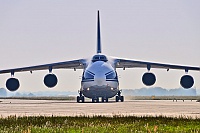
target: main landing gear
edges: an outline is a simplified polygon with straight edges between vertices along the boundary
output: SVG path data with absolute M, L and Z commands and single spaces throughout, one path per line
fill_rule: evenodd
M 94 102 L 99 103 L 99 97 L 95 98 L 92 98 L 92 103 L 96 103 Z M 101 102 L 108 102 L 108 98 L 104 97 L 102 97 L 101 100 Z
M 82 91 L 80 91 L 79 94 L 81 96 L 77 96 L 77 102 L 80 103 L 80 102 L 84 103 L 85 101 L 85 99 L 82 93 Z
M 121 96 L 121 90 L 120 90 L 117 95 L 116 98 L 116 102 L 119 102 L 119 100 L 122 102 L 124 102 L 124 96 Z

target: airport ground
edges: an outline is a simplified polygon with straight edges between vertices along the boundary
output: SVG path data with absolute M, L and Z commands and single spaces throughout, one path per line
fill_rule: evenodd
M 5 117 L 13 115 L 20 116 L 53 116 L 51 115 L 58 116 L 93 116 L 97 115 L 106 116 L 158 116 L 178 117 L 181 116 L 183 117 L 200 118 L 200 103 L 195 100 L 138 100 L 125 100 L 125 102 L 116 102 L 113 100 L 111 100 L 107 103 L 91 103 L 91 100 L 86 101 L 86 103 L 78 103 L 74 100 L 41 100 L 19 99 L 0 99 L 0 109 L 1 107 L 0 113 L 1 117 Z

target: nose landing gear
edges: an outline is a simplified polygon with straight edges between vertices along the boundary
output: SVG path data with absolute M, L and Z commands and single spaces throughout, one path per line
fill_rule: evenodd
M 116 98 L 116 102 L 119 102 L 119 100 L 122 102 L 124 102 L 124 96 L 121 96 L 121 90 L 120 90 L 117 95 Z
M 92 103 L 96 103 L 94 102 L 99 103 L 99 98 L 92 98 Z
M 77 102 L 80 103 L 80 102 L 84 103 L 85 101 L 85 99 L 82 93 L 82 91 L 79 91 L 79 95 L 81 96 L 77 96 Z
M 94 102 L 99 103 L 99 97 L 94 97 L 96 98 L 92 98 L 92 103 L 96 103 Z M 104 97 L 102 97 L 101 102 L 108 102 L 108 98 Z

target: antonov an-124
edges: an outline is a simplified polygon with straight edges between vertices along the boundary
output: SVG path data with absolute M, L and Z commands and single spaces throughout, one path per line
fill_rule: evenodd
M 193 77 L 188 74 L 188 70 L 200 71 L 200 67 L 196 67 L 180 65 L 165 64 L 161 63 L 149 62 L 126 59 L 123 59 L 111 57 L 107 57 L 106 55 L 102 54 L 101 44 L 100 27 L 100 21 L 99 10 L 97 13 L 97 49 L 96 53 L 90 60 L 86 59 L 80 59 L 67 61 L 48 64 L 38 65 L 34 66 L 17 68 L 4 70 L 0 70 L 0 74 L 9 73 L 11 74 L 11 78 L 6 81 L 6 86 L 9 91 L 16 91 L 20 87 L 19 80 L 13 76 L 17 72 L 21 72 L 28 71 L 32 72 L 38 70 L 49 70 L 49 74 L 44 77 L 44 84 L 49 88 L 56 86 L 58 80 L 55 74 L 51 73 L 53 69 L 83 69 L 83 71 L 81 83 L 81 87 L 79 91 L 79 96 L 77 96 L 77 102 L 85 102 L 85 97 L 92 99 L 92 102 L 99 102 L 100 98 L 102 102 L 108 102 L 108 98 L 116 97 L 116 102 L 123 102 L 125 98 L 121 95 L 121 91 L 119 88 L 119 82 L 117 73 L 116 69 L 121 68 L 125 70 L 125 68 L 147 68 L 147 72 L 144 73 L 142 77 L 142 82 L 147 86 L 152 86 L 156 82 L 156 78 L 154 74 L 150 72 L 151 68 L 156 68 L 169 70 L 170 69 L 177 69 L 184 70 L 186 74 L 181 77 L 180 82 L 181 86 L 186 89 L 190 88 L 194 85 L 194 81 Z

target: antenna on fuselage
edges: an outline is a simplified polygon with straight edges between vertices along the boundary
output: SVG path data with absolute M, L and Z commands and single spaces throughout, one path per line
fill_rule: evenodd
M 100 53 L 101 53 L 101 42 L 100 29 L 100 22 L 99 11 L 98 9 L 97 16 L 97 54 Z

